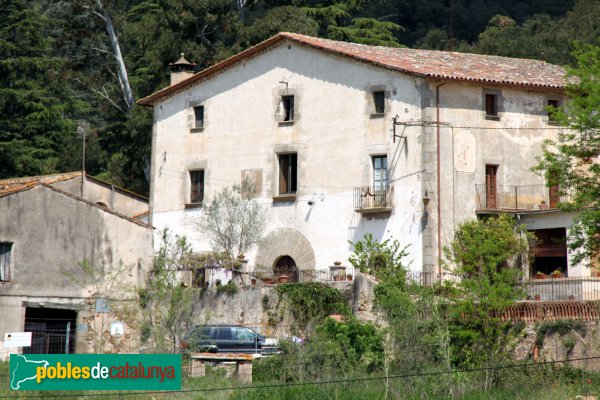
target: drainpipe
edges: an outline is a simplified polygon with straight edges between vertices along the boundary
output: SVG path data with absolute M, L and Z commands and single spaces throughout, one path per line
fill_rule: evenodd
M 436 148 L 437 156 L 437 233 L 438 261 L 438 273 L 441 274 L 442 273 L 441 262 L 442 257 L 441 240 L 441 182 L 440 145 L 440 109 L 439 105 L 440 101 L 440 96 L 439 91 L 440 87 L 446 84 L 446 81 L 436 86 L 436 124 L 437 128 L 436 137 L 437 144 Z

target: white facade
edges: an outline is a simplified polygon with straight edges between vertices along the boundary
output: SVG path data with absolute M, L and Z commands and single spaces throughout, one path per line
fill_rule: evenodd
M 160 230 L 165 227 L 190 239 L 195 251 L 210 251 L 209 244 L 196 223 L 203 209 L 191 201 L 190 171 L 203 171 L 204 203 L 225 187 L 240 183 L 243 176 L 253 176 L 259 189 L 259 202 L 267 209 L 268 221 L 263 242 L 246 254 L 250 269 L 260 266 L 270 268 L 283 256 L 291 256 L 299 269 L 327 269 L 335 260 L 346 264 L 354 243 L 370 232 L 378 240 L 392 238 L 409 247 L 411 270 L 439 272 L 438 258 L 459 223 L 476 217 L 482 201 L 476 186 L 486 183 L 486 165 L 495 167 L 499 203 L 504 185 L 529 187 L 522 200 L 534 202 L 547 195 L 543 177 L 530 171 L 545 139 L 553 137 L 559 127 L 549 123 L 546 110 L 549 99 L 561 99 L 561 94 L 521 86 L 484 86 L 475 82 L 434 79 L 400 72 L 327 52 L 290 40 L 283 40 L 259 53 L 228 64 L 215 73 L 153 101 L 154 115 L 150 211 L 151 223 Z M 365 194 L 364 188 L 377 186 L 381 171 L 374 170 L 383 155 L 387 160 L 387 184 L 390 189 L 390 202 L 357 210 L 355 198 Z M 295 193 L 282 193 L 280 178 L 281 158 L 288 154 L 296 154 L 297 187 Z M 497 117 L 486 117 L 486 93 L 496 95 Z M 285 96 L 293 96 L 293 121 L 284 121 L 286 111 Z M 194 107 L 203 106 L 203 127 L 195 130 Z M 384 113 L 376 113 L 378 107 L 375 92 L 384 92 Z M 529 214 L 531 220 L 536 218 L 534 211 Z

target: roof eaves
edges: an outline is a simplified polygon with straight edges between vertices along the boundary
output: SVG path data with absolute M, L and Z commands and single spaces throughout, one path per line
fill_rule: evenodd
M 247 58 L 253 57 L 259 54 L 263 51 L 273 46 L 286 38 L 285 34 L 280 33 L 227 59 L 205 69 L 178 83 L 162 89 L 146 97 L 135 102 L 139 105 L 152 107 L 159 100 L 186 89 L 193 84 L 200 81 L 222 72 L 235 65 L 239 62 Z
M 149 228 L 154 228 L 152 226 L 141 221 L 127 216 L 116 212 L 101 206 L 95 203 L 72 194 L 64 191 L 45 183 L 38 184 L 53 191 L 71 198 L 77 201 L 82 202 L 108 213 L 129 221 L 137 224 L 141 226 Z

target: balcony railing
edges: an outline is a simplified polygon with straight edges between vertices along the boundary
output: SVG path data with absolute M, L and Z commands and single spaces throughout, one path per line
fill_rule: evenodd
M 476 184 L 477 201 L 476 210 L 503 210 L 528 211 L 550 209 L 554 209 L 558 207 L 559 202 L 569 201 L 568 195 L 550 195 L 550 188 L 543 184 L 518 186 L 497 184 L 495 189 L 496 193 L 489 193 L 486 184 Z
M 362 213 L 391 212 L 392 208 L 392 189 L 389 187 L 384 188 L 366 187 L 360 187 L 358 188 L 354 188 L 353 203 L 355 211 Z
M 594 301 L 600 300 L 600 278 L 594 277 L 578 277 L 568 278 L 558 278 L 536 279 L 525 281 L 523 283 L 526 295 L 526 300 L 549 301 L 563 301 L 567 300 Z

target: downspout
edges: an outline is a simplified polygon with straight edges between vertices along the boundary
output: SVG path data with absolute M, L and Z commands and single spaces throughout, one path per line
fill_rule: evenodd
M 439 108 L 440 98 L 439 91 L 440 87 L 446 84 L 446 81 L 436 86 L 436 124 L 437 128 L 436 139 L 437 144 L 436 148 L 437 158 L 437 233 L 438 261 L 438 274 L 442 274 L 441 259 L 442 261 L 441 236 L 441 167 L 440 160 L 441 156 L 440 145 L 440 106 Z

